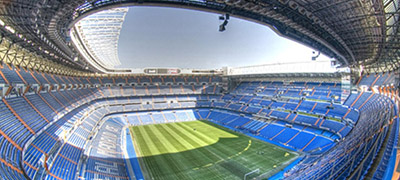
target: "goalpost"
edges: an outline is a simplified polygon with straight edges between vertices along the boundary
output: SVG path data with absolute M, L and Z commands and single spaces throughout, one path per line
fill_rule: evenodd
M 244 180 L 246 180 L 247 176 L 248 176 L 254 173 L 259 173 L 260 171 L 259 167 L 258 169 L 257 169 L 245 174 L 244 176 Z

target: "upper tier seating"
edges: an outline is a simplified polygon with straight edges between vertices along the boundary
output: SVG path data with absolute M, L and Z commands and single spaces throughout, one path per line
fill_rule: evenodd
M 381 86 L 393 84 L 395 83 L 395 74 L 393 73 L 373 73 L 369 74 L 366 74 L 361 77 L 358 85 L 363 86 L 363 85 L 366 86 L 370 87 L 373 86 Z
M 238 86 L 231 93 L 240 94 L 257 94 L 265 96 L 276 96 L 278 95 L 282 97 L 288 96 L 291 97 L 305 97 L 311 99 L 315 99 L 329 101 L 333 100 L 332 96 L 333 97 L 337 97 L 337 99 L 340 99 L 341 93 L 341 86 L 339 83 L 319 82 L 321 83 L 305 82 L 291 82 L 285 84 L 281 82 L 261 82 L 257 81 L 253 82 L 240 82 Z
M 10 66 L 4 65 L 2 69 L 1 67 L 0 70 L 4 76 L 8 81 L 9 83 L 14 84 L 25 84 L 23 80 L 22 80 L 20 76 L 18 76 L 17 72 L 14 68 Z

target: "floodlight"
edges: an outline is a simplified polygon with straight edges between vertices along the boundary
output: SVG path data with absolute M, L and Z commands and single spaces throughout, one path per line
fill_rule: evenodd
M 319 57 L 320 53 L 318 50 L 318 54 L 316 56 L 312 56 L 312 61 L 314 61 Z M 315 54 L 315 51 L 313 51 L 313 54 Z
M 229 14 L 225 14 L 225 18 L 224 15 L 219 16 L 219 20 L 224 20 L 224 21 L 219 27 L 219 31 L 222 32 L 226 30 L 225 26 L 228 24 L 228 19 L 229 21 L 230 16 Z

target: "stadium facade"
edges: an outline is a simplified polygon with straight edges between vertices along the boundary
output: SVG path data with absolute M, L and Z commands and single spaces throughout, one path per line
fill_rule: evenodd
M 398 73 L 400 52 L 399 33 L 399 1 L 393 0 L 378 1 L 280 0 L 274 1 L 210 0 L 188 1 L 184 0 L 154 1 L 114 0 L 32 1 L 17 0 L 0 2 L 0 61 L 0 145 L 0 175 L 2 179 L 145 179 L 150 175 L 142 174 L 135 154 L 128 150 L 133 145 L 126 127 L 185 121 L 206 120 L 219 125 L 254 137 L 297 153 L 299 157 L 289 165 L 261 175 L 256 178 L 289 179 L 390 179 L 399 175 L 395 173 L 398 137 Z M 335 59 L 338 66 L 351 68 L 349 72 L 273 72 L 273 65 L 209 70 L 171 68 L 121 69 L 112 68 L 118 63 L 115 53 L 119 30 L 126 10 L 122 7 L 132 5 L 168 6 L 224 13 L 267 25 L 280 35 L 314 48 Z M 105 52 L 93 36 L 109 37 L 107 55 L 99 53 Z M 104 33 L 91 26 L 103 27 Z M 94 19 L 91 23 L 84 17 Z

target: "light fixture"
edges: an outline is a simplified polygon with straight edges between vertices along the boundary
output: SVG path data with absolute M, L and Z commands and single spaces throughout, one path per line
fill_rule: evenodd
M 15 33 L 15 29 L 14 29 L 10 26 L 5 26 L 5 30 L 6 29 L 10 32 L 14 34 Z
M 223 20 L 224 21 L 219 27 L 219 31 L 222 32 L 226 30 L 225 26 L 228 24 L 228 20 L 230 19 L 230 15 L 228 14 L 223 15 L 219 16 L 219 20 Z
M 312 61 L 314 61 L 319 57 L 320 53 L 318 50 L 318 54 L 316 56 L 312 56 Z M 313 54 L 315 54 L 315 51 L 313 51 Z

